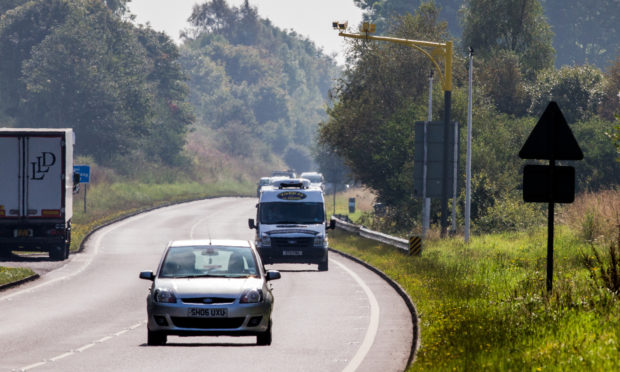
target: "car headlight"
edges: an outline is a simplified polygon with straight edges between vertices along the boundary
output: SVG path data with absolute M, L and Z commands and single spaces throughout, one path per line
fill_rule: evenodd
M 314 239 L 314 246 L 317 247 L 322 247 L 325 245 L 326 241 L 326 239 L 321 235 L 317 235 Z
M 263 247 L 267 246 L 271 246 L 271 240 L 269 235 L 263 233 L 261 241 Z
M 165 289 L 156 289 L 154 293 L 154 296 L 155 302 L 164 303 L 176 303 L 177 299 L 175 295 L 171 290 Z
M 258 303 L 263 301 L 263 295 L 262 290 L 258 289 L 245 289 L 241 296 L 240 303 Z

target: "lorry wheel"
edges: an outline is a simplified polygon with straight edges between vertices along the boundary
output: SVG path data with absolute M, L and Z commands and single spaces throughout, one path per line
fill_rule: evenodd
M 7 248 L 0 248 L 0 257 L 5 258 L 11 257 L 12 255 L 12 250 Z
M 63 244 L 64 245 L 59 245 L 51 246 L 49 249 L 49 255 L 50 259 L 57 261 L 61 261 L 66 259 L 67 257 L 67 249 L 65 245 Z
M 328 259 L 326 259 L 326 260 L 319 263 L 318 266 L 318 270 L 321 271 L 328 271 Z

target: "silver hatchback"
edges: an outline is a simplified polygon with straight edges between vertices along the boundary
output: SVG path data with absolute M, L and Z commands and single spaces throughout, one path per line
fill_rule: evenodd
M 281 278 L 279 271 L 265 271 L 253 243 L 249 241 L 233 240 L 185 240 L 169 242 L 156 272 L 142 271 L 139 278 L 154 281 L 147 296 L 148 332 L 147 345 L 165 345 L 168 335 L 187 336 L 210 335 L 257 336 L 257 345 L 271 345 L 271 315 L 274 299 L 268 281 Z

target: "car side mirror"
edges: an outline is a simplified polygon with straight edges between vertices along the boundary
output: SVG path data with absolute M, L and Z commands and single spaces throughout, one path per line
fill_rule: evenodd
M 151 271 L 142 271 L 139 276 L 141 280 L 142 279 L 149 280 L 151 281 L 154 281 L 155 277 L 154 273 Z
M 255 229 L 256 227 L 254 219 L 250 218 L 249 220 L 248 218 L 248 225 L 250 229 Z
M 327 228 L 330 229 L 335 229 L 336 225 L 336 221 L 334 219 L 330 219 L 330 222 Z
M 281 275 L 279 271 L 274 270 L 270 270 L 266 272 L 266 280 L 269 281 L 279 279 L 281 278 Z

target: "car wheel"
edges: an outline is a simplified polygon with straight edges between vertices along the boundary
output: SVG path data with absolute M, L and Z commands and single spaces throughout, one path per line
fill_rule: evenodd
M 326 260 L 319 263 L 318 266 L 318 270 L 321 271 L 328 271 L 328 261 L 326 258 Z
M 272 329 L 272 324 L 271 320 L 270 320 L 268 328 L 265 332 L 259 333 L 257 336 L 257 345 L 266 346 L 271 345 L 272 339 L 272 332 L 271 327 Z
M 165 345 L 167 341 L 167 336 L 165 333 L 148 330 L 147 339 L 147 344 L 151 346 Z

